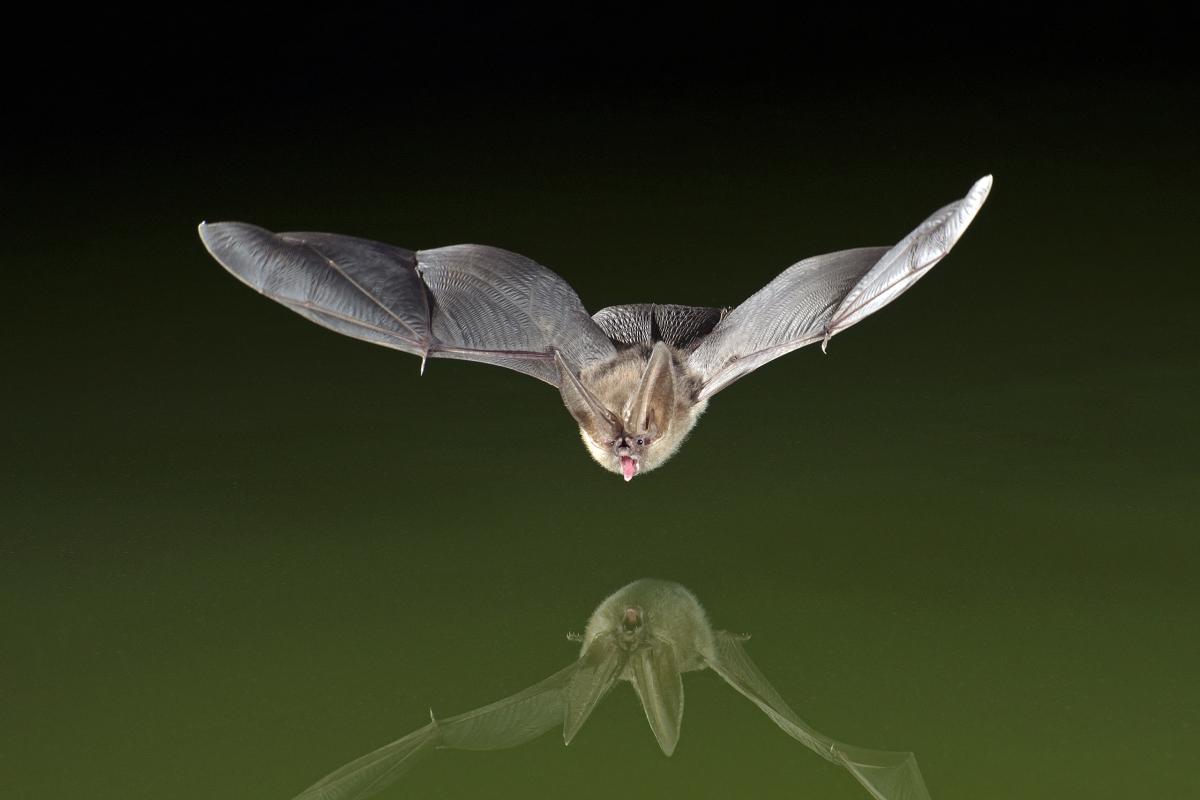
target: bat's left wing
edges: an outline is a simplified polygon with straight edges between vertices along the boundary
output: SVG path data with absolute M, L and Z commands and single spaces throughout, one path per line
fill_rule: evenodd
M 578 666 L 576 662 L 522 692 L 478 709 L 444 719 L 435 719 L 420 729 L 351 762 L 326 776 L 295 797 L 294 800 L 358 800 L 372 795 L 397 781 L 424 755 L 438 748 L 477 750 L 504 749 L 522 744 L 554 728 L 563 727 L 566 691 L 576 676 Z
M 212 257 L 244 283 L 316 323 L 343 334 L 420 356 L 422 360 L 432 357 L 478 361 L 517 370 L 558 387 L 560 377 L 554 354 L 559 351 L 575 370 L 580 370 L 615 353 L 615 346 L 586 312 L 574 290 L 557 274 L 526 257 L 497 248 L 477 245 L 458 245 L 414 252 L 380 242 L 329 233 L 275 233 L 244 222 L 203 223 L 198 232 Z
M 885 306 L 914 284 L 949 252 L 979 211 L 991 188 L 991 175 L 977 181 L 965 197 L 937 211 L 892 248 L 861 248 L 808 258 L 793 265 L 723 318 L 690 356 L 687 364 L 702 377 L 701 400 L 709 397 L 769 361 L 819 340 L 824 348 L 830 338 Z
M 716 659 L 707 665 L 768 715 L 777 726 L 825 759 L 845 767 L 876 800 L 931 800 L 913 754 L 906 752 L 880 751 L 861 748 L 838 742 L 811 728 L 791 709 L 758 669 L 742 647 L 742 638 L 724 631 L 716 633 Z

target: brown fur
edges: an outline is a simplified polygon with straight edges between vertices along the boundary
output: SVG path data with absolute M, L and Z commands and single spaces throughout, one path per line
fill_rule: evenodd
M 647 446 L 639 461 L 639 474 L 649 471 L 666 462 L 681 445 L 705 409 L 708 401 L 696 403 L 701 379 L 687 369 L 682 352 L 671 347 L 671 364 L 674 377 L 674 401 L 666 416 L 665 424 L 654 442 Z M 579 379 L 602 403 L 622 420 L 627 418 L 630 402 L 638 388 L 653 350 L 648 344 L 623 349 L 612 359 L 584 370 Z M 620 461 L 612 449 L 596 441 L 581 426 L 581 436 L 593 458 L 609 471 L 620 473 Z

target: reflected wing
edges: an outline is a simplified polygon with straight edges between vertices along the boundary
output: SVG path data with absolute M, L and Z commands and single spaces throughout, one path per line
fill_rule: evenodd
M 294 800 L 357 800 L 374 794 L 402 777 L 421 756 L 436 748 L 475 750 L 503 749 L 524 743 L 564 723 L 564 693 L 577 671 L 577 664 L 573 664 L 539 683 L 517 694 L 484 707 L 445 719 L 436 720 L 396 741 L 357 759 L 326 776 L 297 796 Z
M 992 182 L 991 175 L 978 180 L 964 198 L 938 211 L 892 248 L 862 248 L 808 258 L 789 268 L 727 315 L 689 357 L 689 365 L 704 378 L 699 397 L 704 400 L 769 361 L 808 344 L 822 340 L 823 349 L 831 337 L 877 311 L 903 293 L 950 251 L 974 218 L 988 195 Z
M 578 370 L 615 353 L 614 346 L 587 314 L 572 288 L 556 274 L 525 257 L 496 248 L 474 245 L 460 245 L 415 252 L 377 242 L 327 233 L 274 233 L 246 223 L 228 222 L 200 225 L 200 237 L 214 258 L 243 282 L 318 324 L 352 337 L 422 356 L 450 358 L 484 362 L 516 370 L 558 386 L 558 374 L 552 352 L 559 349 Z
M 767 714 L 781 729 L 824 758 L 845 767 L 876 800 L 931 800 L 913 754 L 905 752 L 879 751 L 860 748 L 838 742 L 812 729 L 789 707 L 757 668 L 745 652 L 740 638 L 726 632 L 717 632 L 716 637 L 716 661 L 708 666 Z

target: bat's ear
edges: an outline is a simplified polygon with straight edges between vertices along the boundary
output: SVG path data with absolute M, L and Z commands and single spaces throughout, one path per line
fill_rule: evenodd
M 642 649 L 632 659 L 634 685 L 641 700 L 648 720 L 661 749 L 668 757 L 672 755 L 678 741 L 682 721 L 684 696 L 681 675 L 676 663 L 672 646 L 665 641 L 654 646 Z
M 622 652 L 610 636 L 594 639 L 576 663 L 574 673 L 564 690 L 564 744 L 569 745 L 596 706 L 612 688 L 626 663 Z
M 565 405 L 581 427 L 595 442 L 604 443 L 620 438 L 623 432 L 620 420 L 591 392 L 582 383 L 560 353 L 556 349 L 555 360 L 559 374 L 559 387 Z
M 675 403 L 675 383 L 674 366 L 670 350 L 664 343 L 658 342 L 654 347 L 638 386 L 630 400 L 626 420 L 626 428 L 631 434 L 652 433 L 663 433 L 670 423 Z

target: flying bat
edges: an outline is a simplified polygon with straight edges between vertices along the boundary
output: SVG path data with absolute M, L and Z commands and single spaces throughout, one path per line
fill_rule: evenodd
M 749 636 L 714 630 L 696 597 L 680 584 L 646 578 L 626 585 L 605 599 L 592 614 L 583 634 L 567 636 L 583 644 L 576 662 L 519 693 L 476 710 L 443 719 L 433 718 L 423 727 L 332 772 L 294 798 L 298 800 L 356 800 L 370 796 L 397 781 L 423 755 L 435 749 L 494 750 L 520 745 L 554 728 L 561 728 L 565 745 L 571 742 L 595 707 L 619 681 L 631 682 L 663 754 L 671 756 L 679 739 L 684 705 L 682 673 L 710 669 L 762 710 L 782 730 L 825 759 L 848 770 L 875 800 L 930 800 L 913 753 L 869 750 L 841 743 L 814 730 L 793 711 L 752 662 L 742 644 Z
M 824 350 L 831 338 L 889 303 L 914 284 L 951 250 L 981 208 L 993 182 L 987 175 L 975 183 L 965 197 L 938 210 L 893 247 L 860 248 L 811 257 L 794 264 L 734 309 L 645 303 L 610 306 L 589 316 L 576 293 L 562 278 L 529 258 L 494 247 L 467 244 L 415 251 L 373 241 L 328 233 L 274 233 L 243 222 L 201 223 L 198 233 L 212 257 L 244 283 L 314 322 L 346 335 L 420 356 L 422 374 L 428 358 L 452 358 L 494 364 L 528 374 L 558 388 L 592 458 L 628 481 L 663 464 L 675 453 L 717 392 L 777 357 L 819 340 Z

